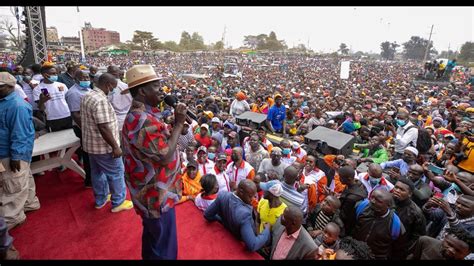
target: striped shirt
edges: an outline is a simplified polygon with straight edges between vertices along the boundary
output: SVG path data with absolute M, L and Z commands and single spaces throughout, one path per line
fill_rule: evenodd
M 282 189 L 281 199 L 284 203 L 288 205 L 292 205 L 298 207 L 302 210 L 303 214 L 306 215 L 307 211 L 308 204 L 307 203 L 307 197 L 305 197 L 302 193 L 298 192 L 294 186 L 289 185 L 284 182 L 282 182 L 282 186 L 283 190 Z
M 320 211 L 316 219 L 314 227 L 314 230 L 323 230 L 327 224 L 331 221 L 331 217 L 325 215 L 323 211 Z

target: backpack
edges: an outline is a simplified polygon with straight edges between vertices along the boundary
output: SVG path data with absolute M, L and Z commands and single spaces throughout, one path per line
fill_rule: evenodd
M 392 240 L 397 240 L 399 237 L 401 233 L 401 222 L 398 216 L 397 216 L 394 212 L 392 216 L 391 231 L 391 236 Z M 369 201 L 370 200 L 366 199 L 359 203 L 359 204 L 356 208 L 356 221 L 367 207 L 368 207 Z
M 430 135 L 426 129 L 418 129 L 418 133 L 417 142 L 415 148 L 418 150 L 419 154 L 423 154 L 428 152 L 430 149 L 432 145 L 432 141 Z M 405 128 L 404 134 L 409 130 L 412 128 L 416 128 L 416 126 L 409 126 L 406 130 Z M 413 146 L 412 142 L 411 141 L 409 145 Z

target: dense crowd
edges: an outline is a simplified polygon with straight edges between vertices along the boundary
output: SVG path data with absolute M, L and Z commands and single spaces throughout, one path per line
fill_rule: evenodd
M 142 255 L 144 259 L 161 258 L 176 259 L 177 246 L 175 235 L 165 235 L 169 242 L 157 241 L 164 232 L 176 232 L 173 206 L 191 200 L 208 221 L 219 221 L 252 251 L 258 251 L 265 259 L 472 259 L 474 224 L 474 104 L 473 77 L 470 68 L 457 66 L 454 59 L 443 65 L 431 63 L 351 60 L 349 79 L 340 79 L 340 59 L 296 54 L 189 53 L 141 56 L 89 57 L 84 65 L 71 61 L 62 66 L 49 63 L 0 69 L 0 158 L 2 162 L 2 196 L 0 232 L 6 244 L 0 250 L 12 256 L 12 240 L 6 231 L 27 220 L 25 212 L 40 209 L 39 199 L 34 195 L 34 180 L 28 170 L 31 161 L 42 160 L 31 156 L 34 139 L 48 132 L 72 129 L 81 141 L 77 159 L 86 172 L 85 187 L 92 187 L 97 210 L 111 201 L 113 213 L 133 209 L 143 218 Z M 326 127 L 355 137 L 353 153 L 349 155 L 323 153 L 306 145 L 305 135 L 318 127 Z M 266 121 L 258 126 L 242 124 L 238 117 L 248 111 L 267 115 Z M 424 79 L 435 74 L 437 82 Z M 128 189 L 132 197 L 131 202 L 125 198 Z M 180 102 L 170 107 L 172 100 Z

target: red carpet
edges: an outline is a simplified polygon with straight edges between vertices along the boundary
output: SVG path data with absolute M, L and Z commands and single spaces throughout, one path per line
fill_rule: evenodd
M 100 210 L 95 209 L 92 189 L 84 189 L 82 177 L 69 170 L 59 174 L 55 171 L 47 172 L 45 176 L 40 176 L 36 178 L 37 195 L 41 203 L 41 209 L 27 214 L 26 222 L 10 231 L 11 235 L 15 238 L 14 245 L 19 251 L 22 259 L 141 259 L 141 235 L 142 231 L 141 220 L 133 210 L 116 213 L 110 213 L 110 203 Z M 178 259 L 263 259 L 259 254 L 246 251 L 243 243 L 238 241 L 219 223 L 207 223 L 198 209 L 191 202 L 176 206 L 178 235 Z

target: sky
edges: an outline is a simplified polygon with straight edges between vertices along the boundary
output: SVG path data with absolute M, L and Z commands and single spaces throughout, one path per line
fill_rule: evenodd
M 395 41 L 400 44 L 407 41 L 410 37 L 415 35 L 428 39 L 431 27 L 434 23 L 432 39 L 435 47 L 438 51 L 459 49 L 464 42 L 474 40 L 474 7 L 159 7 L 155 6 L 149 7 L 80 7 L 80 16 L 74 6 L 67 7 L 46 7 L 46 26 L 55 26 L 58 30 L 59 36 L 77 36 L 79 21 L 92 23 L 92 27 L 101 27 L 120 32 L 121 42 L 131 40 L 134 30 L 150 31 L 161 41 L 172 40 L 178 42 L 182 31 L 197 32 L 202 35 L 206 44 L 213 43 L 220 40 L 226 27 L 225 44 L 234 48 L 242 46 L 244 35 L 268 34 L 274 30 L 278 39 L 283 39 L 290 48 L 301 43 L 318 52 L 332 52 L 338 49 L 340 43 L 344 42 L 354 52 L 359 51 L 380 53 L 380 42 L 387 41 Z

